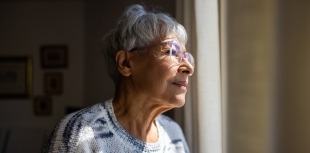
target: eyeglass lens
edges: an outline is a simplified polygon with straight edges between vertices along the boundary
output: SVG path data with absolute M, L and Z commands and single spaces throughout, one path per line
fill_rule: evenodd
M 181 63 L 184 57 L 185 61 L 186 59 L 194 68 L 194 60 L 193 56 L 189 53 L 184 51 L 181 51 L 181 45 L 176 41 L 171 41 L 170 46 L 170 56 L 172 60 L 172 56 L 175 56 L 178 60 L 179 63 Z

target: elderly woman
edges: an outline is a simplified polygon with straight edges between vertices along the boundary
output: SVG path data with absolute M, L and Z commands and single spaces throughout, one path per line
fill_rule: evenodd
M 186 51 L 185 46 L 187 39 L 187 35 L 183 26 L 167 15 L 162 13 L 147 11 L 141 5 L 133 5 L 126 10 L 115 28 L 105 36 L 102 45 L 106 60 L 109 74 L 112 78 L 116 87 L 114 98 L 110 100 L 68 115 L 59 123 L 52 133 L 47 144 L 44 148 L 44 152 L 70 152 L 131 153 L 135 152 L 152 153 L 178 153 L 189 152 L 188 147 L 181 129 L 176 123 L 167 117 L 161 114 L 171 109 L 183 106 L 185 102 L 185 98 L 189 77 L 193 74 L 194 68 L 194 61 L 192 55 Z

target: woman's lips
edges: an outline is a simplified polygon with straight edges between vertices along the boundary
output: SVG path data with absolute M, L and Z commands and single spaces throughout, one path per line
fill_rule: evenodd
M 179 86 L 180 87 L 185 87 L 186 88 L 188 84 L 187 81 L 177 81 L 172 84 Z

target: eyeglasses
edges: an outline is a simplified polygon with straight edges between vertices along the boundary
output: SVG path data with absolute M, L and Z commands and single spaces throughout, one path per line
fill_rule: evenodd
M 167 53 L 169 52 L 169 55 L 172 61 L 177 62 L 177 64 L 178 64 L 182 63 L 183 59 L 184 59 L 190 63 L 193 67 L 195 66 L 194 63 L 194 59 L 192 55 L 184 50 L 182 50 L 181 46 L 177 41 L 174 40 L 170 41 L 164 42 L 160 44 L 162 48 L 161 49 L 162 52 Z
M 160 43 L 160 44 L 148 46 L 146 47 L 142 47 L 134 48 L 130 50 L 129 51 L 129 52 L 133 52 L 137 50 L 145 50 L 143 49 L 154 47 L 160 45 L 161 47 L 161 51 L 165 53 L 169 54 L 171 61 L 177 64 L 181 64 L 183 60 L 184 59 L 190 63 L 193 67 L 195 67 L 193 55 L 189 53 L 184 50 L 182 50 L 181 46 L 178 41 L 174 40 L 171 41 L 168 41 Z

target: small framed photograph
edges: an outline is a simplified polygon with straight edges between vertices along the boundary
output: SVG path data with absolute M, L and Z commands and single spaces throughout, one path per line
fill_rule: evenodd
M 32 62 L 31 58 L 27 57 L 19 56 L 14 56 L 10 57 L 0 57 L 0 98 L 27 98 L 31 97 L 32 89 Z
M 68 64 L 68 47 L 65 45 L 44 45 L 40 47 L 41 63 L 42 68 L 66 68 Z
M 46 94 L 51 95 L 58 95 L 62 93 L 63 89 L 63 74 L 60 72 L 46 72 L 44 75 L 44 90 Z
M 52 99 L 50 97 L 46 96 L 38 96 L 34 98 L 34 114 L 40 116 L 47 116 L 52 114 Z

